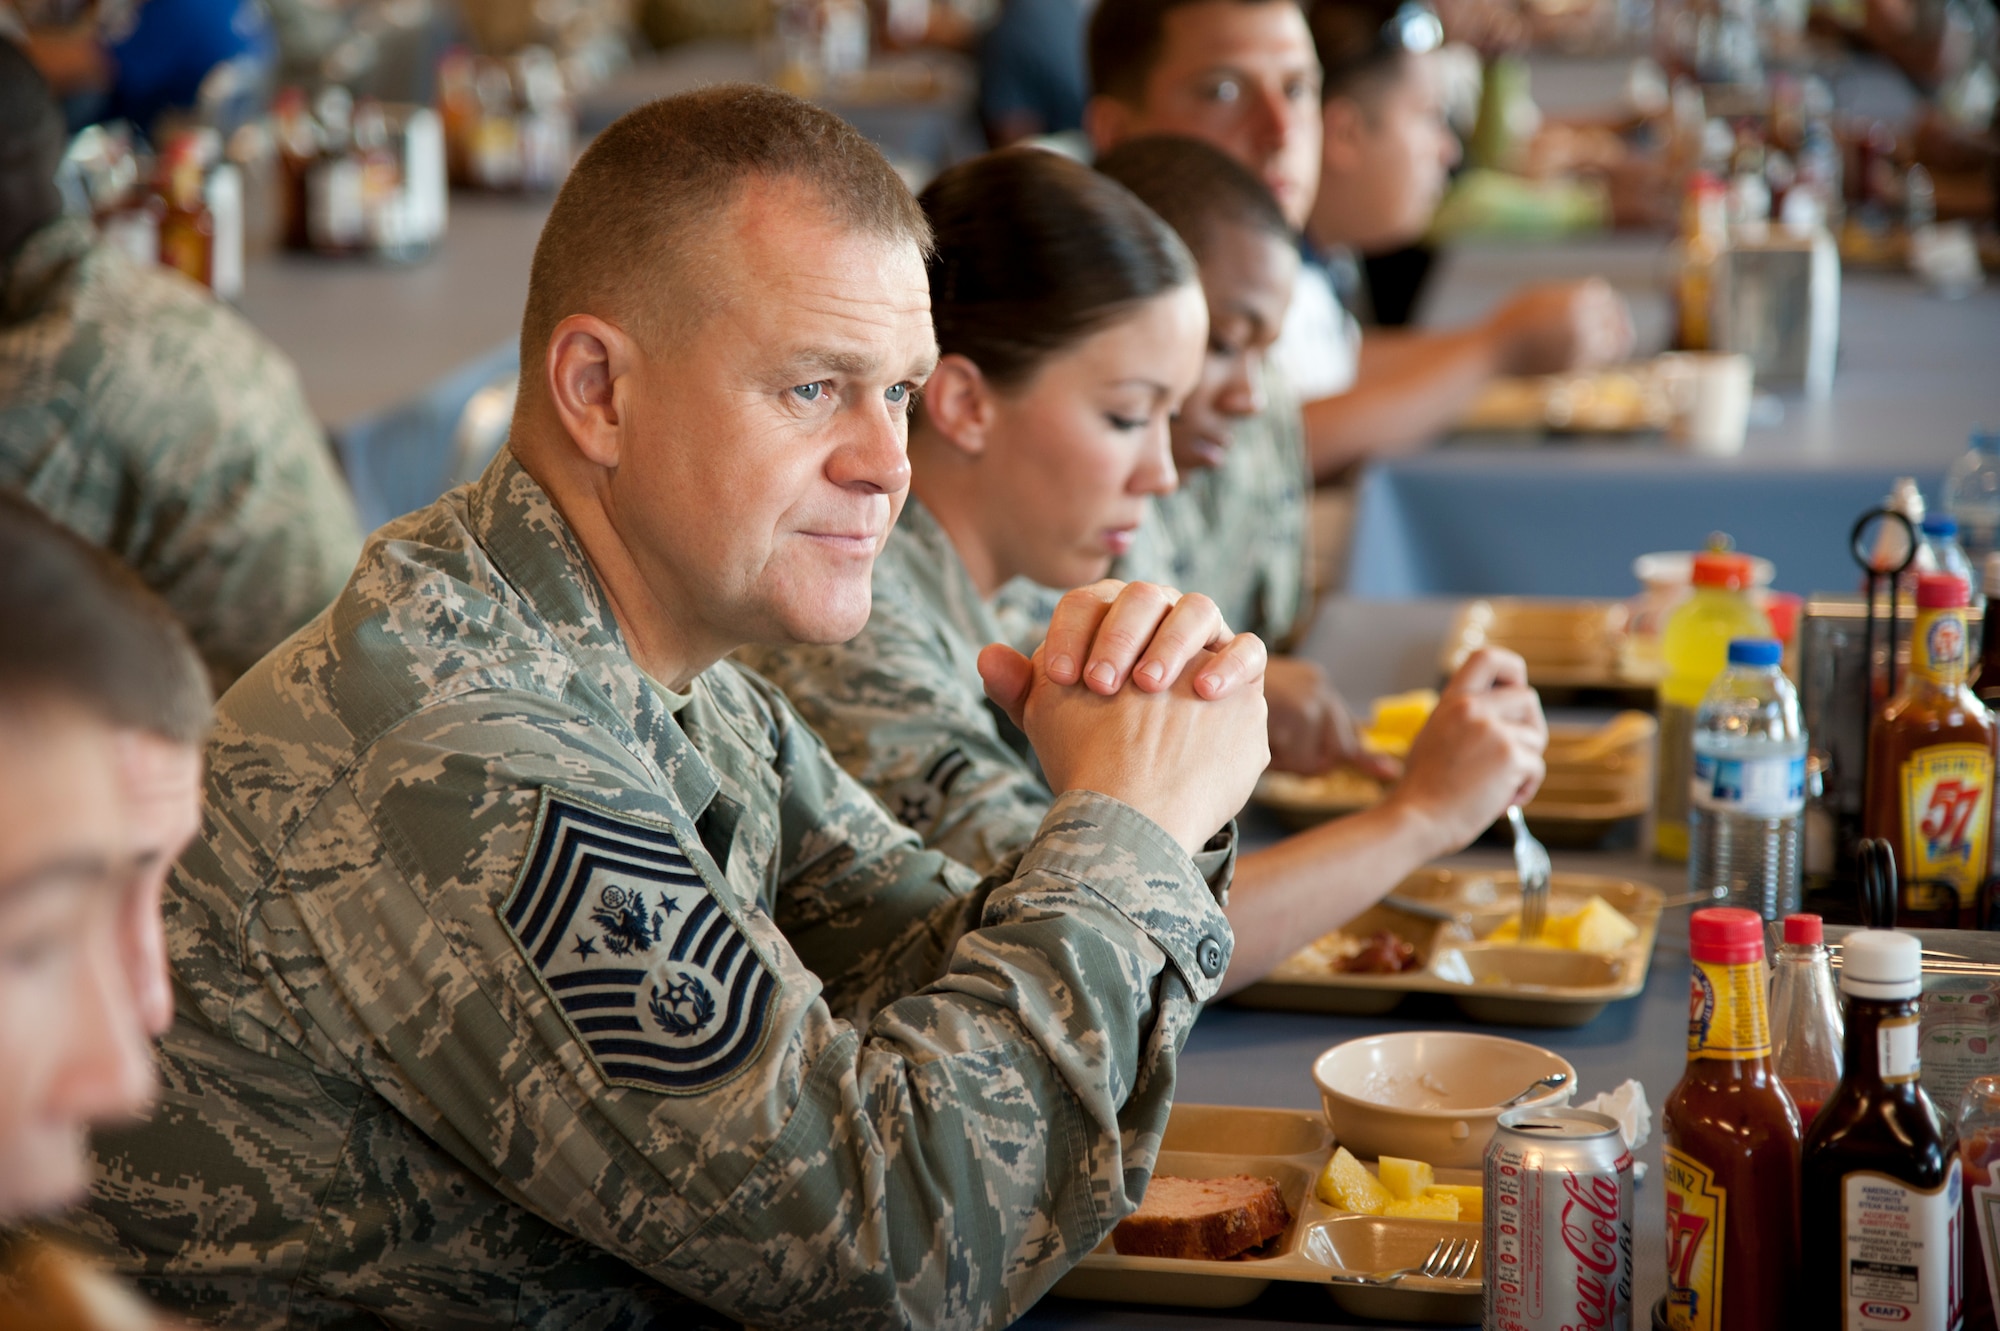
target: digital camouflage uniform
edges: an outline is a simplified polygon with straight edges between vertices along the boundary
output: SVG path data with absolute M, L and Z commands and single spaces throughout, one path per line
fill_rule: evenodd
M 1226 965 L 1231 938 L 1216 897 L 1232 852 L 1226 845 L 1194 862 L 1154 823 L 1108 797 L 1077 793 L 1057 802 L 1011 876 L 983 882 L 920 845 L 837 765 L 773 687 L 724 662 L 674 696 L 635 667 L 587 560 L 542 489 L 504 452 L 482 479 L 378 532 L 337 602 L 226 696 L 210 751 L 204 832 L 174 873 L 166 913 L 181 1013 L 164 1043 L 162 1100 L 145 1125 L 102 1135 L 86 1236 L 114 1246 L 153 1297 L 227 1327 L 661 1328 L 704 1324 L 682 1299 L 768 1327 L 999 1326 L 1022 1312 L 1132 1208 L 1153 1167 L 1186 1031 Z
M 1132 550 L 1115 564 L 1110 575 L 1130 581 L 1151 581 L 1210 596 L 1232 629 L 1256 633 L 1274 648 L 1282 647 L 1300 630 L 1310 595 L 1310 493 L 1300 404 L 1280 371 L 1267 360 L 1263 374 L 1265 410 L 1234 423 L 1231 445 L 1220 467 L 1181 472 L 1176 491 L 1153 499 Z M 1041 640 L 1059 594 L 1018 579 L 1002 589 L 994 610 L 1006 640 L 1026 651 Z
M 361 543 L 352 505 L 289 363 L 241 319 L 177 273 L 139 267 L 98 240 L 88 222 L 66 217 L 33 234 L 0 275 L 0 486 L 17 489 L 56 520 L 121 558 L 171 606 L 188 629 L 218 684 L 224 686 L 331 601 L 352 568 Z
M 981 597 L 948 534 L 914 495 L 908 500 L 874 567 L 870 619 L 861 634 L 843 644 L 746 649 L 741 659 L 779 686 L 841 764 L 930 846 L 982 872 L 991 872 L 1032 840 L 1054 800 L 1024 735 L 985 697 L 976 657 L 987 643 L 1006 640 L 1002 625 Z

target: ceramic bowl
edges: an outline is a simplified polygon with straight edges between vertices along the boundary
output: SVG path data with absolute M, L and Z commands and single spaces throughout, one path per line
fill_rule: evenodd
M 1543 1109 L 1569 1103 L 1576 1085 L 1576 1070 L 1565 1058 L 1539 1046 L 1496 1036 L 1460 1031 L 1397 1032 L 1352 1040 L 1329 1049 L 1316 1059 L 1312 1069 L 1326 1118 L 1339 1143 L 1363 1159 L 1389 1155 L 1426 1161 L 1436 1167 L 1480 1168 L 1503 1101 L 1525 1089 L 1537 1079 L 1559 1071 L 1570 1078 L 1563 1088 L 1526 1103 Z

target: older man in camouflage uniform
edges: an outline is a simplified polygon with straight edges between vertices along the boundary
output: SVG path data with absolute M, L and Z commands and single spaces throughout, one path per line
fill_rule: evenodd
M 0 39 L 0 197 L 9 202 L 0 229 L 0 485 L 16 489 L 59 522 L 124 560 L 185 623 L 218 685 L 225 685 L 330 602 L 352 568 L 361 543 L 354 511 L 289 363 L 242 319 L 174 272 L 138 266 L 101 241 L 87 219 L 63 217 L 53 178 L 63 147 L 61 118 L 39 77 L 18 49 Z
M 988 687 L 1036 740 L 1060 796 L 1016 864 L 985 882 L 920 845 L 838 767 L 775 690 L 719 660 L 747 639 L 839 639 L 866 619 L 869 571 L 907 482 L 903 408 L 934 362 L 918 209 L 877 151 L 828 114 L 771 91 L 721 87 L 641 108 L 600 135 L 566 182 L 538 246 L 523 334 L 527 374 L 508 451 L 474 484 L 380 531 L 330 612 L 241 680 L 220 708 L 203 837 L 176 873 L 167 915 L 183 1013 L 165 1043 L 162 1105 L 146 1125 L 101 1140 L 90 1231 L 125 1254 L 151 1294 L 224 1327 L 657 1327 L 695 1324 L 701 1307 L 770 1327 L 997 1326 L 1020 1314 L 1133 1207 L 1154 1165 L 1184 1034 L 1228 962 L 1231 935 L 1217 903 L 1233 843 L 1213 840 L 1263 763 L 1260 643 L 1228 634 L 1199 600 L 1161 612 L 1157 593 L 1064 602 L 1043 659 L 988 653 Z M 1177 681 L 1163 694 L 1087 690 L 1084 667 L 1143 663 Z

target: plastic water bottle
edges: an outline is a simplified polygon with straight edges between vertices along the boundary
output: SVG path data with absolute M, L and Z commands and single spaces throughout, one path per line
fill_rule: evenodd
M 2000 546 L 2000 433 L 1976 429 L 1971 433 L 1970 450 L 1951 466 L 1943 486 L 1942 507 L 1958 524 L 1961 542 L 1973 568 L 1984 568 L 1985 556 Z
M 1689 892 L 1713 896 L 1722 904 L 1754 910 L 1770 921 L 1797 910 L 1800 892 L 1800 859 L 1807 745 L 1796 692 L 1780 670 L 1781 644 L 1769 638 L 1738 638 L 1728 645 L 1728 666 L 1704 697 L 1694 720 L 1694 771 L 1690 787 Z
M 1918 561 L 1922 571 L 1950 574 L 1964 579 L 1968 588 L 1980 587 L 1981 581 L 1973 576 L 1973 565 L 1959 541 L 1959 528 L 1957 522 L 1949 516 L 1935 514 L 1924 517 L 1920 525 L 1921 554 Z

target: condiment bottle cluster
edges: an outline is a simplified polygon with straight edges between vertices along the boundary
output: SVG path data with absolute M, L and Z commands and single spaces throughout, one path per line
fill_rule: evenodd
M 1994 1268 L 2000 1257 L 2000 1074 L 1974 1080 L 1954 1114 L 1940 1113 L 1920 1081 L 1922 952 L 1915 936 L 1891 930 L 1857 929 L 1843 939 L 1837 1005 L 1817 917 L 1791 916 L 1767 1001 L 1763 919 L 1754 911 L 1713 907 L 1694 914 L 1687 1070 L 1664 1105 L 1668 1293 L 1663 1318 L 1674 1331 L 1759 1331 L 1788 1326 L 1847 1331 L 1955 1331 L 1995 1327 Z

